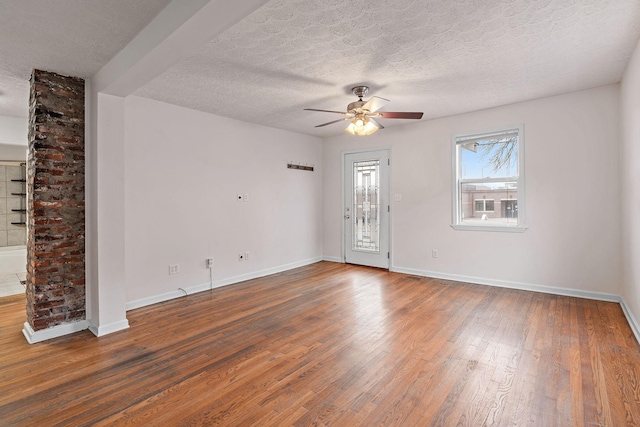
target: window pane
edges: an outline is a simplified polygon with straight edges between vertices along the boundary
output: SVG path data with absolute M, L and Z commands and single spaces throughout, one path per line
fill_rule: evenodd
M 460 197 L 459 204 L 461 210 L 460 215 L 460 223 L 468 225 L 485 225 L 489 226 L 510 225 L 518 224 L 518 219 L 517 182 L 511 181 L 504 182 L 488 182 L 469 184 L 461 184 L 459 193 Z
M 379 241 L 379 228 L 380 224 L 379 211 L 380 198 L 379 191 L 379 172 L 380 164 L 379 160 L 372 161 L 354 162 L 353 167 L 354 192 L 352 209 L 353 215 L 353 233 L 352 240 L 353 244 L 352 249 L 356 251 L 376 252 L 380 252 Z
M 460 179 L 478 179 L 491 178 L 512 177 L 518 175 L 518 152 L 517 137 L 512 136 L 500 139 L 482 139 L 469 143 L 462 143 L 458 144 L 460 152 Z

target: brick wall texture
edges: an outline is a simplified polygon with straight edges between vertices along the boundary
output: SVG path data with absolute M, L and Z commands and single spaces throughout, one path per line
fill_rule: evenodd
M 26 292 L 27 296 L 27 320 L 33 329 L 37 331 L 61 324 L 85 319 L 85 200 L 84 187 L 85 175 L 84 138 L 85 125 L 84 108 L 84 80 L 43 71 L 35 70 L 31 76 L 30 105 L 27 198 L 28 219 Z

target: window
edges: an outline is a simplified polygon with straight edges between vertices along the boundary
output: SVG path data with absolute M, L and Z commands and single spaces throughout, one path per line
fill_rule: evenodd
M 523 137 L 523 125 L 486 132 L 453 136 L 453 186 L 454 190 L 453 201 L 453 227 L 457 229 L 495 231 L 524 231 L 524 201 L 523 154 L 524 150 Z
M 482 200 L 475 200 L 475 209 L 476 211 L 485 212 L 493 212 L 494 210 L 494 200 L 480 199 Z

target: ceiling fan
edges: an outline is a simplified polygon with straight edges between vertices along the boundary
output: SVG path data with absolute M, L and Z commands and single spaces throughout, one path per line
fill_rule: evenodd
M 316 127 L 323 127 L 332 124 L 344 121 L 352 121 L 345 130 L 352 135 L 364 136 L 373 134 L 376 130 L 385 128 L 378 121 L 378 119 L 422 119 L 423 112 L 382 112 L 378 110 L 391 101 L 386 99 L 374 96 L 367 101 L 363 101 L 363 97 L 368 93 L 370 87 L 364 86 L 357 86 L 352 88 L 352 93 L 360 99 L 347 105 L 347 112 L 318 109 L 312 109 L 308 108 L 303 110 L 309 111 L 313 111 L 335 113 L 345 115 L 343 118 L 315 126 Z

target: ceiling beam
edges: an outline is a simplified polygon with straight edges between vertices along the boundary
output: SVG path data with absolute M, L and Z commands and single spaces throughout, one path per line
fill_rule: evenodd
M 269 0 L 243 0 L 239 1 L 217 0 L 173 0 L 137 36 L 91 78 L 93 91 L 124 97 L 132 94 L 156 77 L 180 61 L 193 54 L 204 45 L 267 2 Z

